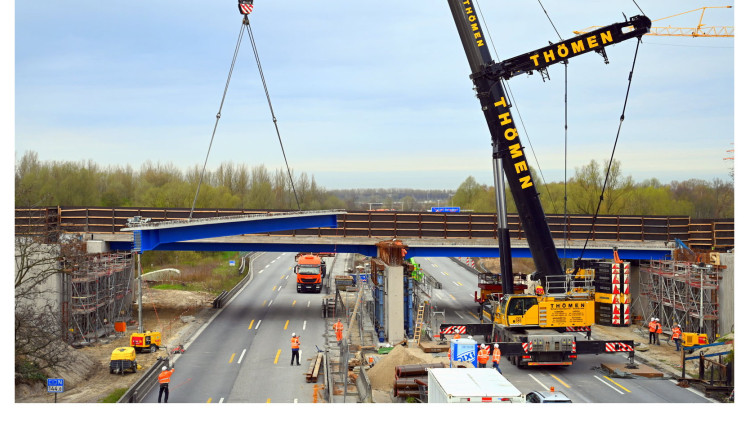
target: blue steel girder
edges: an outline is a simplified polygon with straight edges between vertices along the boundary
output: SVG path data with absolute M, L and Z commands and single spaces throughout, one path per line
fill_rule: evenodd
M 140 232 L 141 243 L 140 252 L 151 250 L 218 250 L 214 249 L 194 249 L 201 243 L 177 243 L 194 240 L 237 235 L 304 229 L 322 227 L 337 227 L 337 215 L 344 212 L 331 212 L 329 213 L 313 213 L 272 215 L 261 217 L 230 219 L 206 219 L 193 222 L 175 223 L 127 229 L 125 231 Z M 240 251 L 244 249 L 228 248 L 224 245 L 221 250 Z M 216 247 L 222 243 L 215 243 Z M 133 233 L 136 238 L 138 233 Z M 183 245 L 178 247 L 173 245 Z
M 317 253 L 323 252 L 342 253 L 356 253 L 366 256 L 377 256 L 377 250 L 374 239 L 363 239 L 361 243 L 301 243 L 292 238 L 287 242 L 244 243 L 240 242 L 183 242 L 161 243 L 150 250 L 165 250 L 180 251 L 184 250 L 203 251 L 239 251 L 296 252 L 303 251 Z M 408 245 L 406 259 L 413 257 L 455 257 L 460 256 L 483 257 L 492 257 L 497 258 L 499 255 L 497 246 L 409 246 Z M 641 247 L 637 244 L 619 246 L 618 252 L 621 259 L 632 261 L 636 260 L 667 259 L 671 254 L 671 249 L 647 248 Z M 612 248 L 587 248 L 584 254 L 583 259 L 612 259 Z M 566 250 L 558 249 L 558 257 L 577 259 L 581 253 L 581 248 L 569 248 Z M 516 258 L 531 258 L 530 249 L 523 247 L 512 247 L 512 256 Z M 110 250 L 131 250 L 132 244 L 128 242 L 110 242 Z

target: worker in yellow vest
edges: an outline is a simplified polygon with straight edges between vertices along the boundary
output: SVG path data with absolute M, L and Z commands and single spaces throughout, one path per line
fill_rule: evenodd
M 169 391 L 169 384 L 171 377 L 175 370 L 174 368 L 168 370 L 167 366 L 162 366 L 162 372 L 158 375 L 158 380 L 160 387 L 158 395 L 158 403 L 161 403 L 162 394 L 164 394 L 164 403 L 168 403 Z
M 338 322 L 334 323 L 333 327 L 335 331 L 337 343 L 341 341 L 343 337 L 343 324 L 339 317 Z
M 680 351 L 681 339 L 682 334 L 681 325 L 677 324 L 672 329 L 672 339 L 674 342 L 676 347 L 676 351 Z
M 497 370 L 501 375 L 503 373 L 502 372 L 499 366 L 499 364 L 501 357 L 501 352 L 498 343 L 494 343 L 494 349 L 492 354 L 493 368 Z
M 486 368 L 486 365 L 489 359 L 490 354 L 489 353 L 489 347 L 484 344 L 481 344 L 480 348 L 479 348 L 477 357 L 479 365 L 478 367 L 482 368 Z
M 300 365 L 299 360 L 299 355 L 300 341 L 298 336 L 294 333 L 293 332 L 291 342 L 292 356 L 290 365 L 294 365 L 295 358 L 296 358 L 297 366 L 299 366 Z

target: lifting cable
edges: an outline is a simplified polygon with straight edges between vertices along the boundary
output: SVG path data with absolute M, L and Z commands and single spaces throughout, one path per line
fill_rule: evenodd
M 637 57 L 639 46 L 641 42 L 641 37 L 638 37 L 633 61 L 628 78 L 628 82 L 625 99 L 613 147 L 605 176 L 596 211 L 593 217 L 590 231 L 587 237 L 578 260 L 582 260 L 585 250 L 593 232 L 594 226 L 600 210 L 601 205 L 603 201 L 608 179 L 613 161 L 614 155 L 625 116 L 625 111 L 627 104 L 632 81 L 633 73 Z
M 565 66 L 564 77 L 564 191 L 563 206 L 564 210 L 563 241 L 563 262 L 567 262 L 568 232 L 568 213 L 567 206 L 568 202 L 567 189 L 567 179 L 568 137 L 568 60 L 564 60 L 563 62 Z M 544 12 L 550 23 L 560 39 L 562 41 L 560 34 L 542 3 L 541 0 L 537 1 Z M 553 210 L 554 208 L 554 201 L 553 203 Z
M 204 176 L 207 162 L 214 139 L 219 121 L 231 78 L 236 61 L 242 38 L 242 28 L 241 26 L 237 41 L 227 80 L 225 86 L 219 109 L 216 116 L 216 119 L 210 141 L 209 146 L 199 180 L 196 192 L 189 216 L 188 220 L 192 219 L 192 215 L 194 210 Z
M 242 23 L 226 83 L 218 112 L 217 111 L 216 119 L 211 138 L 196 192 L 189 216 L 192 220 L 192 215 L 194 210 L 204 176 L 207 162 L 214 139 L 224 103 L 233 71 L 237 58 L 242 39 L 243 30 L 247 27 L 247 31 L 251 42 L 255 58 L 263 85 L 280 145 L 289 177 L 292 190 L 298 210 L 302 210 L 301 209 L 294 184 L 285 153 L 276 118 L 272 107 L 270 98 L 259 57 L 250 26 L 248 17 L 245 15 Z
M 254 54 L 258 68 L 273 121 L 285 163 L 290 182 L 291 187 L 294 195 L 298 210 L 301 210 L 300 204 L 297 195 L 292 176 L 285 153 L 275 114 L 274 113 L 270 97 L 259 57 L 254 39 L 247 15 L 246 14 L 243 20 L 243 25 L 245 25 L 251 42 Z
M 516 114 L 522 127 L 525 136 L 528 141 L 530 149 L 536 163 L 539 174 L 542 180 L 542 183 L 546 190 L 554 210 L 555 206 L 552 200 L 550 192 L 537 157 L 534 150 L 530 135 L 528 133 L 521 114 L 520 108 L 516 102 L 509 83 L 505 83 L 502 79 L 496 83 L 501 83 L 504 91 L 507 91 L 509 95 L 509 107 L 515 104 L 516 110 Z M 482 24 L 488 37 L 496 58 L 500 58 L 498 54 L 487 23 L 485 20 L 478 0 L 474 3 L 482 21 Z M 566 65 L 567 68 L 567 61 L 565 61 Z

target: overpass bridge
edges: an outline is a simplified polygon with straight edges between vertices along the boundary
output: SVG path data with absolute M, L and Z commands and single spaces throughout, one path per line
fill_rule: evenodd
M 15 218 L 16 233 L 45 233 L 51 239 L 62 233 L 74 233 L 89 241 L 99 241 L 108 246 L 107 250 L 288 251 L 355 253 L 377 257 L 376 243 L 397 238 L 408 246 L 407 256 L 453 256 L 498 257 L 496 218 L 495 213 L 446 213 L 379 211 L 344 211 L 284 212 L 268 210 L 204 209 L 194 210 L 192 221 L 188 222 L 190 210 L 186 208 L 163 208 L 41 207 L 37 208 L 17 208 Z M 621 258 L 630 260 L 645 259 L 662 259 L 671 253 L 675 239 L 680 239 L 693 249 L 727 250 L 734 247 L 734 220 L 695 220 L 685 216 L 599 216 L 594 223 L 592 215 L 553 215 L 546 217 L 561 258 L 579 257 L 586 238 L 590 237 L 583 257 L 596 259 L 611 258 L 612 247 L 617 247 Z M 513 257 L 531 257 L 518 214 L 509 214 L 512 253 Z M 150 221 L 137 228 L 128 226 L 128 221 L 136 217 Z M 134 233 L 143 234 L 140 240 Z

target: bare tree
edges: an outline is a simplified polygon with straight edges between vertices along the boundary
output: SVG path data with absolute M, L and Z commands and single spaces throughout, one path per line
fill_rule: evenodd
M 70 348 L 63 340 L 65 333 L 59 304 L 60 290 L 67 263 L 72 263 L 86 251 L 81 242 L 76 240 L 48 243 L 49 239 L 59 239 L 59 234 L 50 235 L 46 230 L 49 226 L 45 218 L 35 217 L 30 211 L 27 224 L 18 224 L 15 239 L 15 319 L 14 323 L 16 380 L 29 379 L 40 379 L 51 371 L 68 368 L 70 360 Z

